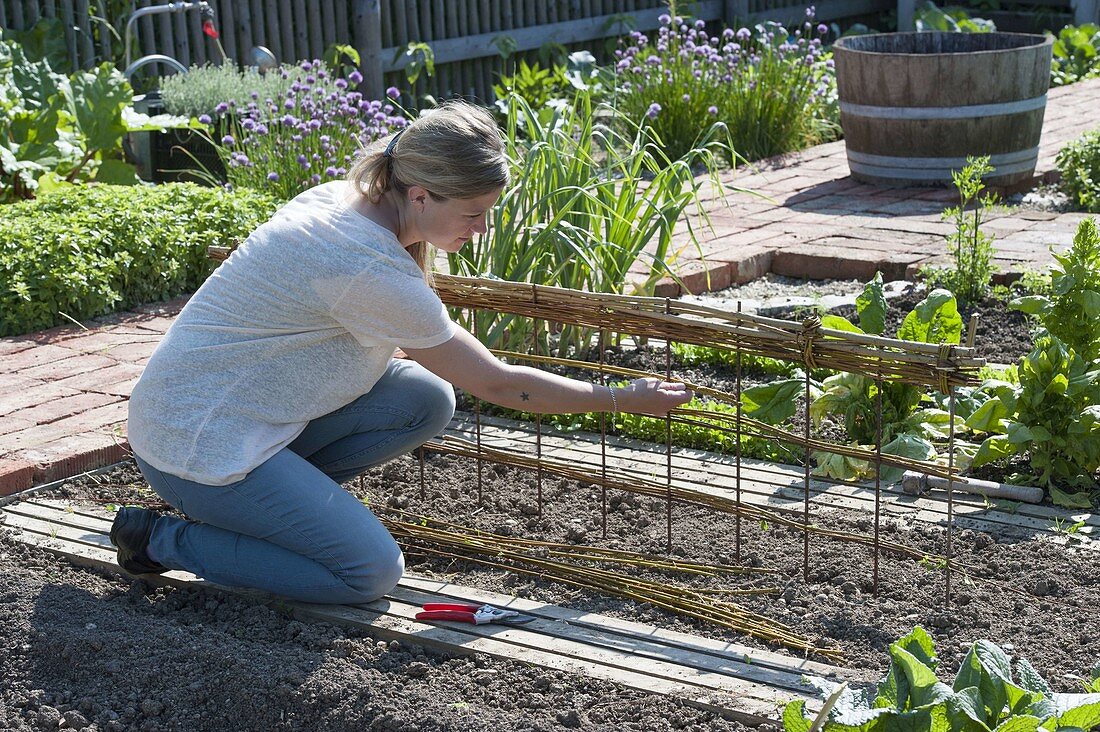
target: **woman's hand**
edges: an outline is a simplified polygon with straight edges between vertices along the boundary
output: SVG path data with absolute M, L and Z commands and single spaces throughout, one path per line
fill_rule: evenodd
M 614 391 L 619 411 L 637 413 L 655 416 L 664 416 L 672 409 L 688 402 L 694 395 L 683 383 L 665 381 L 651 377 L 644 377 L 635 380 L 626 387 L 616 387 Z

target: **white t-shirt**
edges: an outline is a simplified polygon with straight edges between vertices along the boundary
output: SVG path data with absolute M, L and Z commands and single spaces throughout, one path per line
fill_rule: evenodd
M 281 208 L 270 221 L 257 228 L 193 295 L 153 354 L 132 393 L 129 405 L 128 437 L 134 453 L 158 470 L 203 484 L 224 485 L 235 482 L 294 440 L 311 420 L 331 412 L 366 394 L 384 373 L 396 347 L 429 348 L 448 341 L 456 330 L 437 294 L 425 282 L 421 271 L 393 233 L 350 208 L 348 195 L 358 195 L 347 181 L 335 181 L 307 190 Z

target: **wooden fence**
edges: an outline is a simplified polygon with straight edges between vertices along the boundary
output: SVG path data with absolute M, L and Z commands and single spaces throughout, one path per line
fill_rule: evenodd
M 488 100 L 496 76 L 505 68 L 501 49 L 530 53 L 546 44 L 603 49 L 601 41 L 635 29 L 646 32 L 658 27 L 658 17 L 668 9 L 666 0 L 210 0 L 227 56 L 246 63 L 250 48 L 261 44 L 286 61 L 320 57 L 332 43 L 351 45 L 361 54 L 366 94 L 379 97 L 387 85 L 407 87 L 404 69 L 411 59 L 403 53 L 408 43 L 420 41 L 430 44 L 437 64 L 435 77 L 418 84 L 417 92 L 440 95 L 461 94 Z M 107 59 L 121 65 L 120 41 L 106 30 L 104 18 L 121 36 L 131 5 L 123 0 L 0 0 L 0 27 L 27 29 L 43 16 L 62 20 L 72 65 L 85 68 Z M 203 34 L 198 12 L 182 12 L 145 16 L 137 22 L 132 57 L 158 53 L 174 57 L 186 66 L 220 61 L 215 43 Z M 704 0 L 680 3 L 681 10 L 697 18 L 734 25 L 770 19 L 790 23 L 802 19 L 807 0 Z M 897 0 L 818 0 L 817 18 L 828 23 L 892 10 Z M 168 3 L 137 0 L 137 8 Z

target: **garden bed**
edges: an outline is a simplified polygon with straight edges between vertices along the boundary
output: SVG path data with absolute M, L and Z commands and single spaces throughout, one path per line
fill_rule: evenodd
M 445 658 L 403 643 L 378 644 L 354 631 L 290 620 L 274 606 L 197 589 L 159 589 L 74 566 L 4 538 L 0 544 L 4 647 L 17 649 L 4 659 L 3 723 L 14 730 L 56 728 L 58 717 L 97 722 L 99 729 L 225 729 L 229 719 L 234 729 L 472 729 L 490 724 L 505 728 L 662 729 L 739 729 L 737 725 L 659 697 L 650 697 L 606 683 L 484 658 Z M 741 598 L 744 606 L 784 623 L 821 646 L 840 649 L 846 667 L 884 670 L 887 644 L 919 623 L 934 635 L 945 668 L 953 671 L 970 641 L 987 637 L 1030 659 L 1057 690 L 1077 690 L 1072 674 L 1085 677 L 1100 653 L 1100 641 L 1088 630 L 1095 626 L 1100 599 L 1094 552 L 1041 540 L 1009 542 L 971 531 L 955 532 L 954 553 L 960 566 L 974 567 L 968 578 L 954 574 L 954 606 L 943 604 L 943 571 L 933 563 L 882 554 L 879 595 L 873 595 L 870 549 L 815 537 L 810 541 L 810 581 L 803 581 L 801 533 L 742 521 L 742 564 L 776 570 L 751 581 L 754 586 L 775 586 L 779 596 Z M 419 498 L 419 465 L 410 455 L 373 470 L 347 487 L 384 514 L 392 508 L 447 518 L 497 533 L 658 553 L 665 550 L 664 501 L 611 493 L 606 539 L 602 538 L 598 489 L 555 478 L 544 479 L 544 515 L 535 516 L 535 474 L 494 465 L 484 468 L 483 504 L 478 506 L 475 461 L 429 453 L 425 462 L 426 498 Z M 408 571 L 486 589 L 751 645 L 762 643 L 648 606 L 459 561 L 408 555 Z M 674 557 L 735 564 L 732 517 L 680 505 L 674 511 Z M 72 481 L 50 495 L 92 505 L 135 503 L 164 509 L 131 464 L 106 474 Z M 883 537 L 933 553 L 943 551 L 939 528 L 886 520 Z M 867 533 L 869 517 L 819 508 L 814 521 L 823 527 Z M 693 587 L 744 587 L 744 579 L 687 581 Z

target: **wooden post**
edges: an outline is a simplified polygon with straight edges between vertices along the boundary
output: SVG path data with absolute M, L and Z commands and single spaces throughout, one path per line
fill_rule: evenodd
M 915 0 L 898 0 L 897 5 L 897 30 L 900 32 L 909 32 L 915 30 Z
M 1092 23 L 1100 23 L 1100 4 L 1095 0 L 1075 0 L 1074 5 L 1074 9 L 1075 25 L 1081 25 Z
M 737 28 L 745 24 L 749 15 L 749 0 L 724 0 L 722 19 L 727 27 Z
M 361 62 L 360 68 L 364 79 L 361 91 L 367 99 L 381 99 L 384 94 L 383 68 L 381 30 L 381 13 L 380 0 L 354 0 L 353 44 L 360 54 Z

